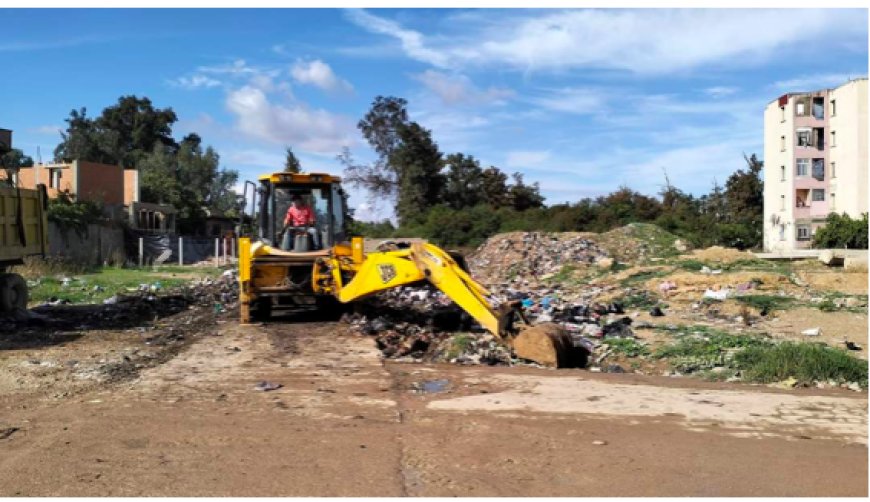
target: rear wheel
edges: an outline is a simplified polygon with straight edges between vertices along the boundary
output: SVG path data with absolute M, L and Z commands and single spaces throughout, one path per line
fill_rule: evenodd
M 350 312 L 350 305 L 339 302 L 335 297 L 329 296 L 317 296 L 315 299 L 316 305 L 318 312 L 324 319 L 337 320 L 345 313 Z
M 19 309 L 26 309 L 28 301 L 28 291 L 26 282 L 23 277 L 17 274 L 2 274 L 0 277 L 0 312 L 10 312 Z
M 272 298 L 267 297 L 265 298 L 260 298 L 254 303 L 254 307 L 251 314 L 253 319 L 257 321 L 267 321 L 271 317 L 272 309 Z

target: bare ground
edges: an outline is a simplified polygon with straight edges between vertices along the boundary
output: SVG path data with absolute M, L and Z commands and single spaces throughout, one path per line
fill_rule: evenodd
M 319 321 L 243 326 L 225 318 L 222 323 L 200 320 L 197 334 L 181 344 L 154 348 L 136 331 L 85 332 L 49 346 L 0 350 L 0 496 L 31 495 L 98 496 L 294 496 L 315 495 L 394 496 L 660 495 L 867 496 L 867 399 L 865 393 L 812 389 L 777 390 L 763 387 L 626 374 L 593 374 L 586 371 L 384 363 L 370 338 L 349 334 L 341 325 Z M 106 373 L 66 364 L 69 360 L 106 360 L 98 370 L 120 354 L 128 356 L 130 371 L 115 378 L 80 376 Z M 264 380 L 284 385 L 275 391 L 259 392 L 253 386 Z M 435 392 L 418 391 L 428 381 Z M 142 360 L 136 350 L 153 355 Z

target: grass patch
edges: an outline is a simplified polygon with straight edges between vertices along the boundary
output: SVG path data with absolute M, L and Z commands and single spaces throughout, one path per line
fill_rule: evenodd
M 625 308 L 648 309 L 659 304 L 658 298 L 653 294 L 645 290 L 642 290 L 632 293 L 620 298 L 617 302 L 622 304 Z
M 819 344 L 786 342 L 773 346 L 765 346 L 751 347 L 735 355 L 735 362 L 741 369 L 746 380 L 765 383 L 781 381 L 791 377 L 803 384 L 810 384 L 816 381 L 858 382 L 863 388 L 867 388 L 868 372 L 867 362 L 853 357 L 842 350 Z
M 667 359 L 672 367 L 683 373 L 691 373 L 708 370 L 718 367 L 727 367 L 732 365 L 732 358 L 737 351 L 751 347 L 758 347 L 770 345 L 770 341 L 757 335 L 736 335 L 705 326 L 678 326 L 671 328 L 664 328 L 674 334 L 678 338 L 673 342 L 660 346 L 653 352 L 652 357 L 659 359 Z
M 574 279 L 574 275 L 578 269 L 575 265 L 564 265 L 558 272 L 548 279 L 549 282 L 557 282 L 561 283 L 568 282 Z
M 783 310 L 795 306 L 795 298 L 772 295 L 743 295 L 735 297 L 738 302 L 747 306 L 752 307 L 760 311 L 765 309 L 769 311 L 774 310 Z
M 42 303 L 52 298 L 65 299 L 74 304 L 89 303 L 99 303 L 115 294 L 124 293 L 137 289 L 143 284 L 150 285 L 158 285 L 162 289 L 169 289 L 188 284 L 192 277 L 214 277 L 220 275 L 221 269 L 214 267 L 176 267 L 168 266 L 151 268 L 121 268 L 107 267 L 83 274 L 68 274 L 64 273 L 38 277 L 30 281 L 30 295 L 32 303 Z M 70 278 L 65 283 L 62 278 Z
M 607 340 L 606 343 L 613 351 L 615 353 L 623 355 L 627 357 L 636 357 L 649 355 L 650 351 L 648 347 L 631 338 L 613 338 Z
M 468 351 L 475 339 L 470 335 L 460 334 L 452 338 L 450 347 L 447 352 L 446 356 L 448 360 L 453 359 Z

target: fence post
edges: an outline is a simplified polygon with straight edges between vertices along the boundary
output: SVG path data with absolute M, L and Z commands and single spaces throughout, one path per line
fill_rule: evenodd
M 215 237 L 215 253 L 214 251 L 215 266 L 220 266 L 219 244 L 219 239 Z
M 178 247 L 179 253 L 178 251 L 179 259 L 179 266 L 183 266 L 183 237 L 179 237 L 178 240 Z
M 144 261 L 144 242 L 143 237 L 139 237 L 139 267 L 143 267 Z
M 224 238 L 222 238 L 223 248 L 223 259 L 224 265 L 228 264 L 228 260 L 227 257 L 228 251 L 227 240 L 224 236 Z

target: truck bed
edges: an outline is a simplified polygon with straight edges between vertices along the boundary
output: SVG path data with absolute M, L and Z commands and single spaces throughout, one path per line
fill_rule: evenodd
M 46 223 L 43 195 L 37 190 L 0 187 L 0 269 L 10 265 L 20 264 L 25 256 L 46 254 L 48 250 L 48 231 Z M 19 207 L 21 212 L 19 217 Z

